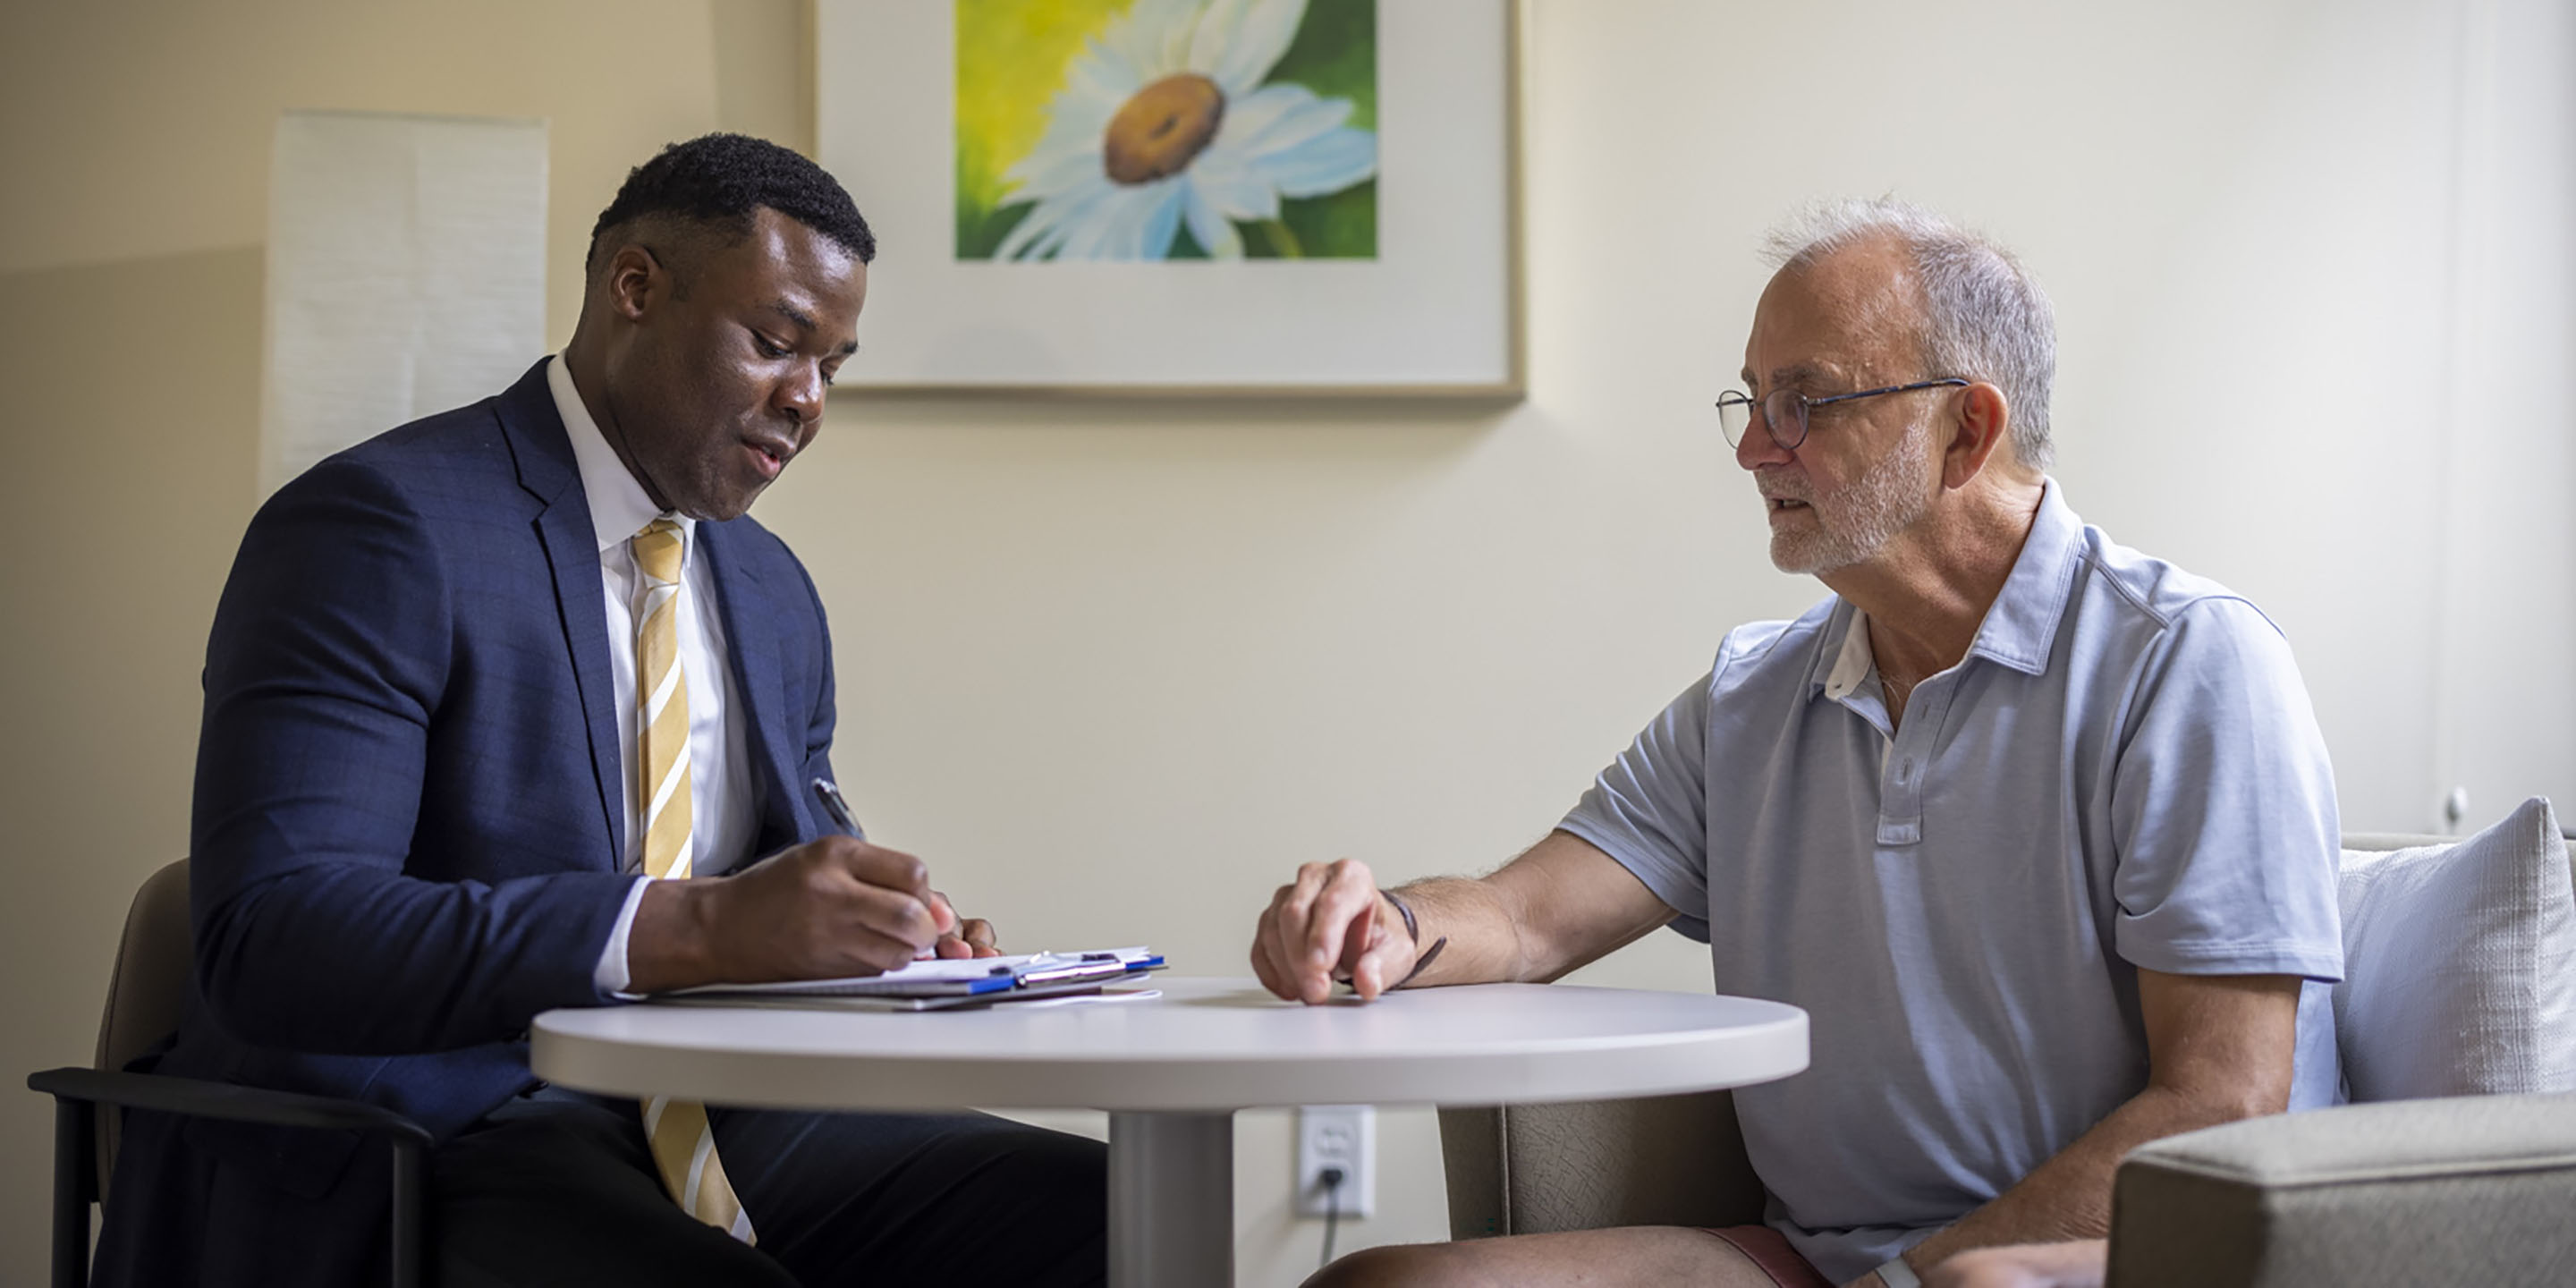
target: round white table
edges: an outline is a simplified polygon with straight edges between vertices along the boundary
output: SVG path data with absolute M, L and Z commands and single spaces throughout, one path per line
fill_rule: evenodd
M 1734 997 L 1548 985 L 1495 985 L 1425 989 L 1310 1008 L 1278 1001 L 1248 978 L 1154 980 L 1162 997 L 923 1013 L 652 1005 L 547 1011 L 533 1023 L 532 1067 L 541 1078 L 580 1090 L 627 1096 L 669 1095 L 723 1104 L 827 1110 L 1084 1108 L 1109 1111 L 1109 1282 L 1117 1288 L 1202 1288 L 1232 1283 L 1232 1114 L 1236 1109 L 1307 1104 L 1497 1104 L 1619 1098 L 1733 1087 L 1785 1077 L 1807 1066 L 1807 1015 L 1794 1006 Z

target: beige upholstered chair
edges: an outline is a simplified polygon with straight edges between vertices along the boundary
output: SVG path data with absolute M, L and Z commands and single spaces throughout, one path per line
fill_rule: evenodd
M 95 1069 L 121 1070 L 178 1029 L 191 952 L 187 861 L 179 859 L 155 871 L 138 890 L 123 929 L 103 1011 L 95 1053 Z M 121 1114 L 100 1114 L 97 1126 L 97 1168 L 101 1180 L 112 1175 L 121 1125 Z
M 56 1068 L 29 1076 L 30 1088 L 55 1096 L 57 1111 L 51 1281 L 56 1288 L 79 1288 L 88 1281 L 91 1212 L 113 1172 L 123 1108 L 326 1130 L 356 1130 L 386 1141 L 394 1155 L 391 1281 L 398 1288 L 424 1282 L 423 1182 L 428 1133 L 407 1118 L 371 1104 L 127 1070 L 127 1066 L 177 1031 L 188 985 L 192 954 L 187 861 L 181 859 L 158 870 L 140 886 L 123 930 L 103 1012 L 94 1068 Z
M 2361 1104 L 2253 1120 L 2153 1142 L 2131 1153 L 2115 1181 L 2110 1288 L 2194 1285 L 2212 1288 L 2357 1288 L 2364 1285 L 2576 1284 L 2576 1094 L 2462 1097 Z
M 1453 1239 L 1648 1224 L 1720 1226 L 1760 1222 L 1766 1194 L 1747 1163 L 1730 1092 L 1716 1092 L 1623 1100 L 1441 1109 L 1439 1117 Z
M 2110 1288 L 2321 1288 L 2362 1284 L 2576 1284 L 2576 1095 L 2494 1095 L 2359 1104 L 2238 1123 L 2155 1142 L 2130 1154 L 2115 1183 Z M 1729 1225 L 1759 1221 L 1765 1196 L 1745 1157 L 1730 1094 L 1712 1093 L 1624 1101 L 1445 1109 L 1440 1115 L 1453 1238 L 1470 1238 L 1635 1224 Z M 2347 836 L 2349 851 L 2390 851 L 2451 840 L 2437 837 Z

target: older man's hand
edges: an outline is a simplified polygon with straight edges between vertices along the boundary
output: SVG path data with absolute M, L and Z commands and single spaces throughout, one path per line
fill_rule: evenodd
M 1335 980 L 1349 980 L 1362 999 L 1373 999 L 1413 971 L 1417 948 L 1399 915 L 1378 888 L 1366 864 L 1347 858 L 1328 864 L 1302 864 L 1296 882 L 1280 887 L 1258 920 L 1250 957 L 1255 973 L 1267 989 L 1280 998 L 1318 1005 L 1329 999 Z
M 1946 1259 L 1922 1276 L 1924 1288 L 2101 1288 L 2107 1270 L 2107 1240 L 2000 1246 L 1970 1250 Z

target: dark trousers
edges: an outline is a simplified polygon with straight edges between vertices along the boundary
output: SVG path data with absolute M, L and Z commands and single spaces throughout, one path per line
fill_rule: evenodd
M 830 1114 L 711 1108 L 718 1149 L 759 1240 L 753 1248 L 687 1216 L 668 1198 L 654 1169 L 635 1104 L 548 1087 L 520 1096 L 435 1152 L 432 1162 L 433 1281 L 448 1288 L 551 1285 L 751 1285 L 814 1288 L 883 1284 L 1099 1285 L 1106 1279 L 1106 1171 L 1104 1146 L 1087 1139 L 980 1115 Z

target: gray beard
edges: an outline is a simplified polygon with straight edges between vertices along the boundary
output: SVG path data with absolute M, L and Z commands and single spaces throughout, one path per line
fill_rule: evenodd
M 1897 444 L 1871 465 L 1832 504 L 1832 513 L 1810 497 L 1807 501 L 1818 522 L 1812 532 L 1774 534 L 1771 546 L 1772 561 L 1782 572 L 1817 576 L 1861 563 L 1878 553 L 1893 537 L 1921 518 L 1930 506 L 1929 490 L 1921 481 L 1929 445 L 1930 419 L 1916 420 Z

